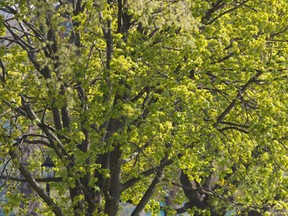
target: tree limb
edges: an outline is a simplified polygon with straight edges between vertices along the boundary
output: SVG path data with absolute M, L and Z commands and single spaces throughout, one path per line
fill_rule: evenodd
M 21 173 L 29 184 L 36 192 L 49 207 L 51 207 L 52 211 L 54 212 L 56 216 L 64 216 L 64 215 L 61 209 L 48 194 L 45 193 L 45 192 L 38 183 L 32 175 L 26 168 L 18 159 L 16 151 L 11 149 L 9 152 L 10 155 L 14 163 L 18 164 L 18 168 Z
M 207 22 L 207 25 L 210 25 L 211 24 L 224 15 L 237 9 L 248 2 L 250 0 L 247 0 L 240 3 L 240 4 L 223 12 L 221 13 L 213 19 L 211 21 Z
M 153 139 L 156 135 L 152 136 L 142 147 L 138 147 L 139 146 L 134 143 L 131 143 L 137 147 L 137 149 L 134 153 L 132 153 L 130 157 L 122 160 L 121 163 L 122 164 L 128 163 L 129 162 L 139 155 L 140 153 L 144 153 L 143 154 L 148 160 L 150 159 L 146 156 L 145 155 L 144 150 L 151 144 Z
M 237 94 L 235 99 L 233 99 L 231 103 L 228 106 L 220 115 L 217 119 L 215 125 L 214 123 L 214 127 L 217 127 L 219 123 L 223 122 L 222 121 L 229 113 L 235 106 L 236 105 L 236 101 L 241 98 L 242 93 L 246 91 L 249 86 L 256 81 L 256 79 L 264 72 L 260 71 L 257 71 L 256 75 L 249 79 L 247 83 L 241 87 Z
M 60 177 L 50 177 L 48 178 L 35 178 L 35 181 L 38 182 L 50 183 L 51 182 L 63 182 L 63 179 Z M 21 178 L 9 176 L 3 175 L 1 175 L 0 178 L 0 180 L 10 180 L 18 182 L 27 182 L 29 183 L 26 178 Z
M 161 182 L 164 177 L 164 166 L 161 166 L 160 168 L 156 170 L 155 176 L 152 182 L 149 186 L 142 198 L 132 213 L 131 216 L 138 216 L 141 211 L 143 211 L 144 208 L 151 198 L 156 188 L 157 184 Z M 164 157 L 161 161 L 160 164 L 166 163 L 164 162 L 167 161 L 168 157 L 168 156 L 167 152 Z M 168 144 L 166 144 L 166 147 L 171 146 Z
M 165 161 L 158 166 L 156 167 L 154 167 L 143 172 L 137 177 L 132 178 L 124 183 L 123 182 L 122 191 L 123 191 L 131 187 L 141 180 L 144 177 L 146 177 L 156 173 L 157 170 L 161 170 L 164 167 L 166 167 L 174 163 L 175 162 L 175 158 L 172 158 Z M 179 153 L 177 156 L 177 159 L 179 159 L 184 155 Z

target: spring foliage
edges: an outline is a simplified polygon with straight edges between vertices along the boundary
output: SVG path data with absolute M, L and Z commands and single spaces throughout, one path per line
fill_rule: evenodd
M 85 0 L 63 1 L 14 0 L 1 2 L 2 9 L 14 17 L 4 20 L 1 16 L 0 79 L 0 146 L 3 171 L 1 177 L 7 200 L 5 211 L 15 210 L 24 215 L 32 201 L 43 203 L 35 210 L 41 215 L 113 215 L 117 215 L 119 203 L 128 201 L 137 206 L 132 215 L 138 215 L 142 210 L 157 212 L 167 193 L 172 203 L 163 208 L 169 214 L 185 212 L 197 215 L 221 215 L 230 210 L 244 213 L 281 214 L 287 206 L 288 129 L 287 124 L 287 70 L 288 4 L 286 0 L 255 0 L 171 1 Z M 41 177 L 39 170 L 47 155 L 53 159 L 56 177 L 48 179 Z M 27 182 L 35 192 L 23 196 L 15 188 L 20 180 Z M 44 191 L 44 182 L 49 182 L 51 189 L 51 197 Z

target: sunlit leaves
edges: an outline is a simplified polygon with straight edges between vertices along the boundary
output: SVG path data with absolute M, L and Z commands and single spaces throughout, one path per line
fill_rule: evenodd
M 137 177 L 137 182 L 121 192 L 123 203 L 129 200 L 135 204 L 139 203 L 162 163 L 168 160 L 170 164 L 163 168 L 165 177 L 157 187 L 147 206 L 147 210 L 157 212 L 166 193 L 178 183 L 181 170 L 206 193 L 208 200 L 204 211 L 194 208 L 190 211 L 209 215 L 210 210 L 216 210 L 221 214 L 232 209 L 245 212 L 252 208 L 261 209 L 267 205 L 277 208 L 285 207 L 287 192 L 287 109 L 287 1 L 261 1 L 148 1 L 144 0 L 126 3 L 120 12 L 117 1 L 86 1 L 81 10 L 75 12 L 76 6 L 64 3 L 55 7 L 56 1 L 37 2 L 30 1 L 33 6 L 29 11 L 25 6 L 28 1 L 18 1 L 17 18 L 25 26 L 27 34 L 9 48 L 1 48 L 1 59 L 3 63 L 0 85 L 0 121 L 5 126 L 0 128 L 1 157 L 8 153 L 13 143 L 28 132 L 32 124 L 34 138 L 44 134 L 46 145 L 36 145 L 26 167 L 30 170 L 36 170 L 41 164 L 42 153 L 51 155 L 56 165 L 57 175 L 63 178 L 62 184 L 52 183 L 53 190 L 59 194 L 54 196 L 63 210 L 68 205 L 65 214 L 72 215 L 72 203 L 89 203 L 84 195 L 88 190 L 103 196 L 103 204 L 107 203 L 104 185 L 111 180 L 114 171 L 113 164 L 120 165 L 119 178 L 122 184 Z M 69 203 L 67 197 L 71 188 L 76 188 L 81 181 L 80 193 Z M 24 105 L 30 106 L 39 120 L 31 120 Z M 11 194 L 10 207 L 20 202 L 19 194 Z M 183 193 L 179 192 L 174 202 L 181 205 L 186 201 Z M 214 179 L 209 187 L 202 189 L 211 175 Z M 42 122 L 57 139 L 40 126 Z M 114 153 L 119 150 L 120 157 L 113 161 Z M 83 178 L 90 176 L 85 189 Z M 44 206 L 43 215 L 51 211 Z M 57 114 L 61 123 L 56 126 Z M 60 143 L 63 149 L 57 153 Z M 83 150 L 84 143 L 88 144 Z M 25 105 L 23 97 L 27 100 Z

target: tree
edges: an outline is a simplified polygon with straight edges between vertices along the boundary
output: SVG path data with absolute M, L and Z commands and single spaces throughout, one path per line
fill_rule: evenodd
M 11 2 L 1 2 L 1 10 L 13 16 L 1 22 L 2 40 L 6 46 L 1 46 L 0 103 L 0 121 L 3 126 L 0 130 L 2 169 L 1 177 L 8 201 L 4 206 L 8 212 L 21 202 L 21 215 L 25 213 L 30 200 L 37 200 L 43 204 L 37 211 L 44 215 L 106 215 L 113 216 L 118 214 L 120 202 L 131 202 L 137 206 L 131 215 L 137 215 L 144 210 L 157 212 L 166 195 L 171 194 L 167 203 L 180 204 L 178 208 L 168 205 L 163 207 L 168 214 L 187 212 L 197 215 L 222 215 L 229 210 L 251 215 L 274 213 L 281 214 L 281 209 L 287 208 L 287 83 L 287 18 L 288 3 L 284 0 L 261 0 L 168 1 L 145 0 L 137 1 L 119 0 L 95 1 L 89 0 L 57 1 L 15 0 Z M 56 177 L 44 178 L 40 176 L 40 166 L 48 155 L 55 165 Z M 26 197 L 14 190 L 18 182 L 27 182 L 35 192 Z M 51 198 L 43 188 L 43 181 L 51 185 Z M 11 20 L 18 23 L 11 26 Z

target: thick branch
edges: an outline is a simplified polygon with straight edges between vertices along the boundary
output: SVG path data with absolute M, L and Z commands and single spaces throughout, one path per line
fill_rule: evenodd
M 29 140 L 25 139 L 24 142 L 28 144 L 36 145 L 40 145 L 38 144 L 43 145 L 49 147 L 51 147 L 50 143 L 47 142 L 43 140 Z
M 56 130 L 61 130 L 62 128 L 60 113 L 58 108 L 52 108 L 53 117 L 54 123 Z
M 219 10 L 223 8 L 226 5 L 224 1 L 222 0 L 217 0 L 217 2 L 213 4 L 212 3 L 212 8 L 211 8 L 207 11 L 202 19 L 202 23 L 204 23 L 208 22 L 213 14 L 214 13 Z
M 135 216 L 139 215 L 140 212 L 143 211 L 147 203 L 148 203 L 152 196 L 156 188 L 157 184 L 161 182 L 164 177 L 164 170 L 165 166 L 160 166 L 160 168 L 155 170 L 155 176 L 152 182 L 148 188 L 140 201 L 133 212 L 132 212 L 131 216 Z M 161 160 L 160 164 L 164 164 L 168 159 L 168 153 L 165 153 L 165 155 Z M 169 143 L 165 145 L 166 148 L 170 148 L 171 146 L 171 144 Z
M 141 200 L 138 204 L 135 209 L 132 213 L 131 216 L 138 216 L 139 214 L 144 208 L 151 198 L 156 188 L 156 185 L 161 182 L 162 178 L 163 180 L 164 175 L 163 171 L 164 167 L 163 167 L 159 170 L 157 170 L 157 172 L 152 182 L 149 187 L 146 191 Z
M 0 79 L 4 84 L 5 82 L 6 74 L 7 72 L 5 67 L 1 59 L 0 60 L 0 66 L 2 70 L 2 75 L 0 75 Z
M 63 144 L 56 135 L 52 132 L 47 124 L 42 123 L 38 123 L 37 125 L 47 136 L 53 149 L 60 159 L 64 160 L 64 154 L 68 159 L 69 157 L 69 156 Z M 54 142 L 55 140 L 56 144 Z
M 16 154 L 15 150 L 10 150 L 10 152 L 9 153 L 13 161 L 13 162 L 18 164 L 18 168 L 21 173 L 29 184 L 43 200 L 52 210 L 56 216 L 64 216 L 64 215 L 61 209 L 50 197 L 49 195 L 45 193 L 45 192 L 38 183 L 32 175 L 19 160 L 17 157 L 17 152 Z

